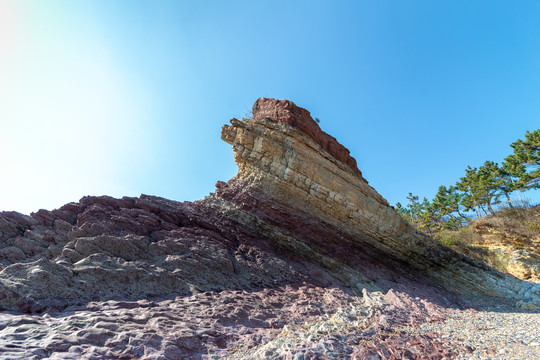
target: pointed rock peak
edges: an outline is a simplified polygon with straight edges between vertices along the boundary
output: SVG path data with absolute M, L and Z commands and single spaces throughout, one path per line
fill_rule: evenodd
M 327 152 L 335 158 L 350 167 L 357 175 L 362 176 L 355 159 L 350 156 L 350 151 L 341 144 L 333 137 L 321 130 L 317 123 L 311 116 L 309 111 L 296 105 L 292 101 L 286 100 L 280 100 L 269 98 L 259 98 L 252 107 L 253 120 L 258 121 L 265 119 L 285 124 L 298 129 L 310 137 Z

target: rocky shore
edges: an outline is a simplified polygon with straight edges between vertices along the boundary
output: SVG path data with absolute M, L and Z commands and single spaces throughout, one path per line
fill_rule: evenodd
M 137 198 L 86 197 L 55 210 L 40 210 L 28 216 L 12 212 L 0 212 L 0 359 L 423 359 L 466 358 L 536 354 L 535 339 L 529 332 L 537 331 L 540 286 L 506 275 L 445 247 L 408 225 L 362 176 L 348 150 L 320 129 L 307 111 L 288 101 L 259 98 L 253 108 L 253 119 L 233 120 L 222 129 L 222 138 L 232 145 L 239 172 L 231 181 L 216 183 L 216 191 L 200 201 L 178 202 L 144 194 Z M 490 330 L 504 325 L 509 324 L 501 333 L 515 336 L 524 346 L 496 336 Z M 482 308 L 485 304 L 505 307 L 500 311 Z

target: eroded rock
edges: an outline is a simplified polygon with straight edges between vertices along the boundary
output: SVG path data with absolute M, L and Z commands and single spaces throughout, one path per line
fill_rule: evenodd
M 333 242 L 331 247 L 311 242 L 310 250 L 330 255 L 336 262 L 337 268 L 350 261 L 351 254 L 355 254 L 359 248 L 374 248 L 380 252 L 379 263 L 384 263 L 387 258 L 406 263 L 410 269 L 423 274 L 445 288 L 467 296 L 480 294 L 520 299 L 524 296 L 530 296 L 529 302 L 540 303 L 540 286 L 522 281 L 503 274 L 479 262 L 457 253 L 418 231 L 401 218 L 393 208 L 349 164 L 337 157 L 332 149 L 337 146 L 325 147 L 317 139 L 323 138 L 324 134 L 312 119 L 307 111 L 303 111 L 290 102 L 270 99 L 258 99 L 253 108 L 254 119 L 241 121 L 233 119 L 230 126 L 225 125 L 222 130 L 222 139 L 231 144 L 239 171 L 235 179 L 229 181 L 226 197 L 218 190 L 214 207 L 229 210 L 233 208 L 249 213 L 257 212 L 257 221 L 266 216 L 265 224 L 271 223 L 272 207 L 260 206 L 260 199 L 270 198 L 272 202 L 284 204 L 290 208 L 284 213 L 293 214 L 306 213 L 305 219 L 299 220 L 297 226 L 308 223 L 334 227 L 343 239 Z M 246 197 L 257 199 L 246 207 Z M 280 241 L 281 229 L 276 229 L 276 241 Z M 331 254 L 336 251 L 343 252 L 344 256 Z M 309 243 L 310 239 L 302 239 L 301 244 Z M 303 235 L 296 233 L 291 237 L 298 238 Z M 246 218 L 238 214 L 234 216 L 240 219 Z M 288 215 L 280 217 L 287 222 Z M 332 264 L 335 273 L 340 271 Z M 299 253 L 304 252 L 299 244 Z
M 285 358 L 350 357 L 439 359 L 454 356 L 459 345 L 431 335 L 414 336 L 397 329 L 430 321 L 441 321 L 446 315 L 446 308 L 466 304 L 460 296 L 500 296 L 536 308 L 540 294 L 539 286 L 514 279 L 446 248 L 409 226 L 363 178 L 348 150 L 320 129 L 307 111 L 287 101 L 260 98 L 254 105 L 252 120 L 234 120 L 222 129 L 222 138 L 232 145 L 239 171 L 235 179 L 217 183 L 215 193 L 198 202 L 179 202 L 143 195 L 138 198 L 87 197 L 53 211 L 41 210 L 28 216 L 12 212 L 0 213 L 0 309 L 0 359 L 79 359 L 83 358 L 154 359 Z
M 523 250 L 514 250 L 511 255 L 508 262 L 507 271 L 511 274 L 519 278 L 536 282 L 540 282 L 540 256 L 530 252 Z

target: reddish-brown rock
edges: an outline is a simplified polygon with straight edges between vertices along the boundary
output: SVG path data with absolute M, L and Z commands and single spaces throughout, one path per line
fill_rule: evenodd
M 333 137 L 321 130 L 319 126 L 312 118 L 309 111 L 295 105 L 292 101 L 267 98 L 259 98 L 253 106 L 252 112 L 254 121 L 266 119 L 285 124 L 298 129 L 309 136 L 323 149 L 335 158 L 345 164 L 356 173 L 361 176 L 361 173 L 357 166 L 356 160 L 350 156 L 350 151 L 341 144 Z
M 226 182 L 217 182 L 215 193 L 197 202 L 177 202 L 143 194 L 138 198 L 87 197 L 52 211 L 41 210 L 28 216 L 12 212 L 0 213 L 0 333 L 0 359 L 71 359 L 92 358 L 115 359 L 286 359 L 345 358 L 434 359 L 451 358 L 464 349 L 434 334 L 419 335 L 403 330 L 408 326 L 441 321 L 447 316 L 447 308 L 463 306 L 462 294 L 482 296 L 493 293 L 514 302 L 520 295 L 527 302 L 534 301 L 538 288 L 526 285 L 446 249 L 410 227 L 362 177 L 348 151 L 332 137 L 322 131 L 306 111 L 287 101 L 260 98 L 253 107 L 253 120 L 235 121 L 223 128 L 222 138 L 232 144 L 239 170 L 238 176 Z

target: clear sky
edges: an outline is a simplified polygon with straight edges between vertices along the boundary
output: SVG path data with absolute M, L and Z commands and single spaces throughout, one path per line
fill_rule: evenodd
M 529 130 L 540 128 L 540 1 L 429 1 L 340 1 L 220 1 L 0 0 L 0 210 L 14 210 L 27 213 L 43 208 L 52 209 L 87 195 L 138 196 L 143 193 L 179 200 L 197 200 L 212 192 L 216 181 L 229 179 L 237 173 L 230 146 L 220 140 L 220 128 L 232 117 L 243 117 L 258 97 L 288 98 L 320 119 L 320 126 L 350 149 L 366 179 L 391 203 L 404 202 L 408 192 L 432 198 L 439 185 L 453 185 L 463 174 L 467 165 L 480 166 L 486 160 L 501 162 L 510 152 L 509 144 Z

